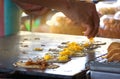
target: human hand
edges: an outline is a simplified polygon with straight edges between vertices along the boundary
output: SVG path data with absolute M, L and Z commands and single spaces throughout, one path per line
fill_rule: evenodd
M 98 32 L 99 24 L 99 17 L 97 12 L 96 9 L 95 5 L 93 3 L 89 3 L 84 1 L 80 1 L 76 2 L 68 2 L 68 8 L 65 8 L 63 11 L 64 14 L 75 22 L 75 24 L 80 25 L 82 24 L 88 29 L 86 30 L 84 36 L 85 34 L 88 38 L 95 37 L 95 36 Z
M 47 7 L 52 9 L 52 8 L 62 12 L 76 24 L 77 26 L 83 24 L 86 28 L 87 26 L 87 31 L 86 29 L 85 34 L 88 38 L 95 37 L 96 33 L 97 34 L 99 26 L 99 17 L 94 4 L 93 3 L 89 3 L 84 1 L 68 0 L 57 0 L 57 3 L 56 0 L 45 0 L 47 1 L 41 0 L 28 0 L 30 1 L 26 0 L 12 0 L 16 3 L 23 8 L 26 13 L 31 14 L 36 14 L 34 13 L 39 14 L 37 13 L 41 14 L 37 11 L 43 12 L 42 15 L 46 10 L 45 11 L 40 9 L 40 11 L 39 8 L 39 7 L 44 6 L 44 7 L 47 6 Z M 26 7 L 25 7 L 27 3 L 30 3 L 32 7 L 33 5 L 35 8 L 31 7 L 29 9 Z M 37 7 L 38 9 L 35 9 Z M 40 5 L 42 6 L 39 6 Z

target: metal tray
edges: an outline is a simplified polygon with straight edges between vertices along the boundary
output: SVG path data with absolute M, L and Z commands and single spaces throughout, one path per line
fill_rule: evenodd
M 92 71 L 96 71 L 105 72 L 116 73 L 120 73 L 120 62 L 108 62 L 107 59 L 106 59 L 101 56 L 107 55 L 105 54 L 96 58 L 92 61 L 87 62 L 86 64 L 86 68 L 90 69 Z

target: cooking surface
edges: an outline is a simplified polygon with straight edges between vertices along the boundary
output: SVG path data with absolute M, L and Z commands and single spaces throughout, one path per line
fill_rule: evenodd
M 23 32 L 23 31 L 19 33 L 19 34 L 7 37 L 0 38 L 0 72 L 7 72 L 20 71 L 21 73 L 28 74 L 38 75 L 53 74 L 49 76 L 56 75 L 70 76 L 70 77 L 82 72 L 85 71 L 85 63 L 90 60 L 93 60 L 94 58 L 104 54 L 107 53 L 106 50 L 109 44 L 113 41 L 120 41 L 119 39 L 115 39 L 99 38 L 95 38 L 95 40 L 99 41 L 106 42 L 106 45 L 103 45 L 99 48 L 93 51 L 87 53 L 87 56 L 83 57 L 78 57 L 72 58 L 72 60 L 66 63 L 62 64 L 55 63 L 61 66 L 60 67 L 56 69 L 48 69 L 43 72 L 43 71 L 37 69 L 33 69 L 19 68 L 13 66 L 13 63 L 17 62 L 19 60 L 26 60 L 30 58 L 33 58 L 37 56 L 40 57 L 44 55 L 44 54 L 48 52 L 49 48 L 55 48 L 63 42 L 69 41 L 73 42 L 71 41 L 80 42 L 85 41 L 88 39 L 85 37 L 81 36 L 67 35 L 57 34 L 41 33 L 37 33 Z M 43 48 L 43 51 L 35 51 L 32 49 L 36 48 L 40 48 L 38 47 Z M 42 74 L 37 74 L 40 73 Z

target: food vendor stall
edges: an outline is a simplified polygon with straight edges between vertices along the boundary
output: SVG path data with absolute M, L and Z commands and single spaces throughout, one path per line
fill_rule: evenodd
M 94 40 L 89 39 L 89 40 L 84 36 L 79 36 L 80 34 L 72 35 L 62 34 L 42 33 L 41 33 L 21 31 L 17 34 L 0 38 L 0 78 L 15 78 L 19 79 L 23 78 L 28 79 L 32 78 L 39 79 L 86 79 L 86 72 L 90 71 L 90 77 L 93 79 L 98 79 L 101 75 L 103 79 L 106 78 L 116 79 L 120 77 L 119 66 L 120 66 L 118 62 L 117 63 L 106 63 L 108 62 L 102 60 L 102 56 L 106 55 L 108 53 L 107 49 L 112 42 L 120 42 L 120 39 L 107 38 L 99 37 L 95 37 Z M 81 35 L 82 35 L 83 30 L 82 32 L 81 30 Z M 75 32 L 76 30 L 78 28 L 75 28 Z M 75 33 L 74 31 L 72 34 Z

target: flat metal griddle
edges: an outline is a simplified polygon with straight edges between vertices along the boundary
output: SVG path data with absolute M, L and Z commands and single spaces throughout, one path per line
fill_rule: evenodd
M 39 33 L 32 33 L 32 36 L 30 32 L 22 32 L 20 33 L 12 36 L 0 38 L 0 72 L 9 73 L 13 73 L 17 71 L 18 72 L 22 74 L 28 75 L 43 76 L 63 78 L 73 79 L 79 79 L 81 75 L 82 76 L 85 76 L 86 69 L 85 67 L 85 63 L 101 55 L 106 53 L 106 51 L 105 51 L 108 45 L 109 45 L 111 41 L 112 43 L 111 39 L 99 38 L 96 39 L 101 40 L 102 40 L 108 43 L 107 44 L 99 49 L 96 50 L 98 51 L 91 51 L 85 56 L 84 57 L 72 58 L 72 60 L 67 63 L 63 64 L 59 64 L 60 66 L 59 68 L 55 69 L 48 69 L 44 71 L 42 71 L 38 69 L 30 69 L 14 67 L 13 64 L 19 60 L 27 60 L 29 58 L 34 58 L 36 56 L 42 56 L 46 53 L 43 52 L 47 52 L 49 48 L 54 48 L 62 42 L 69 41 L 74 41 L 79 42 L 85 40 L 86 38 L 82 36 L 66 35 L 57 34 Z M 38 47 L 42 47 L 46 49 L 45 50 L 41 52 L 39 51 L 33 51 L 33 48 Z M 25 44 L 23 45 L 28 45 L 28 47 L 21 47 L 21 43 Z M 40 38 L 40 40 L 35 40 L 35 38 Z M 100 49 L 103 52 L 99 52 Z

